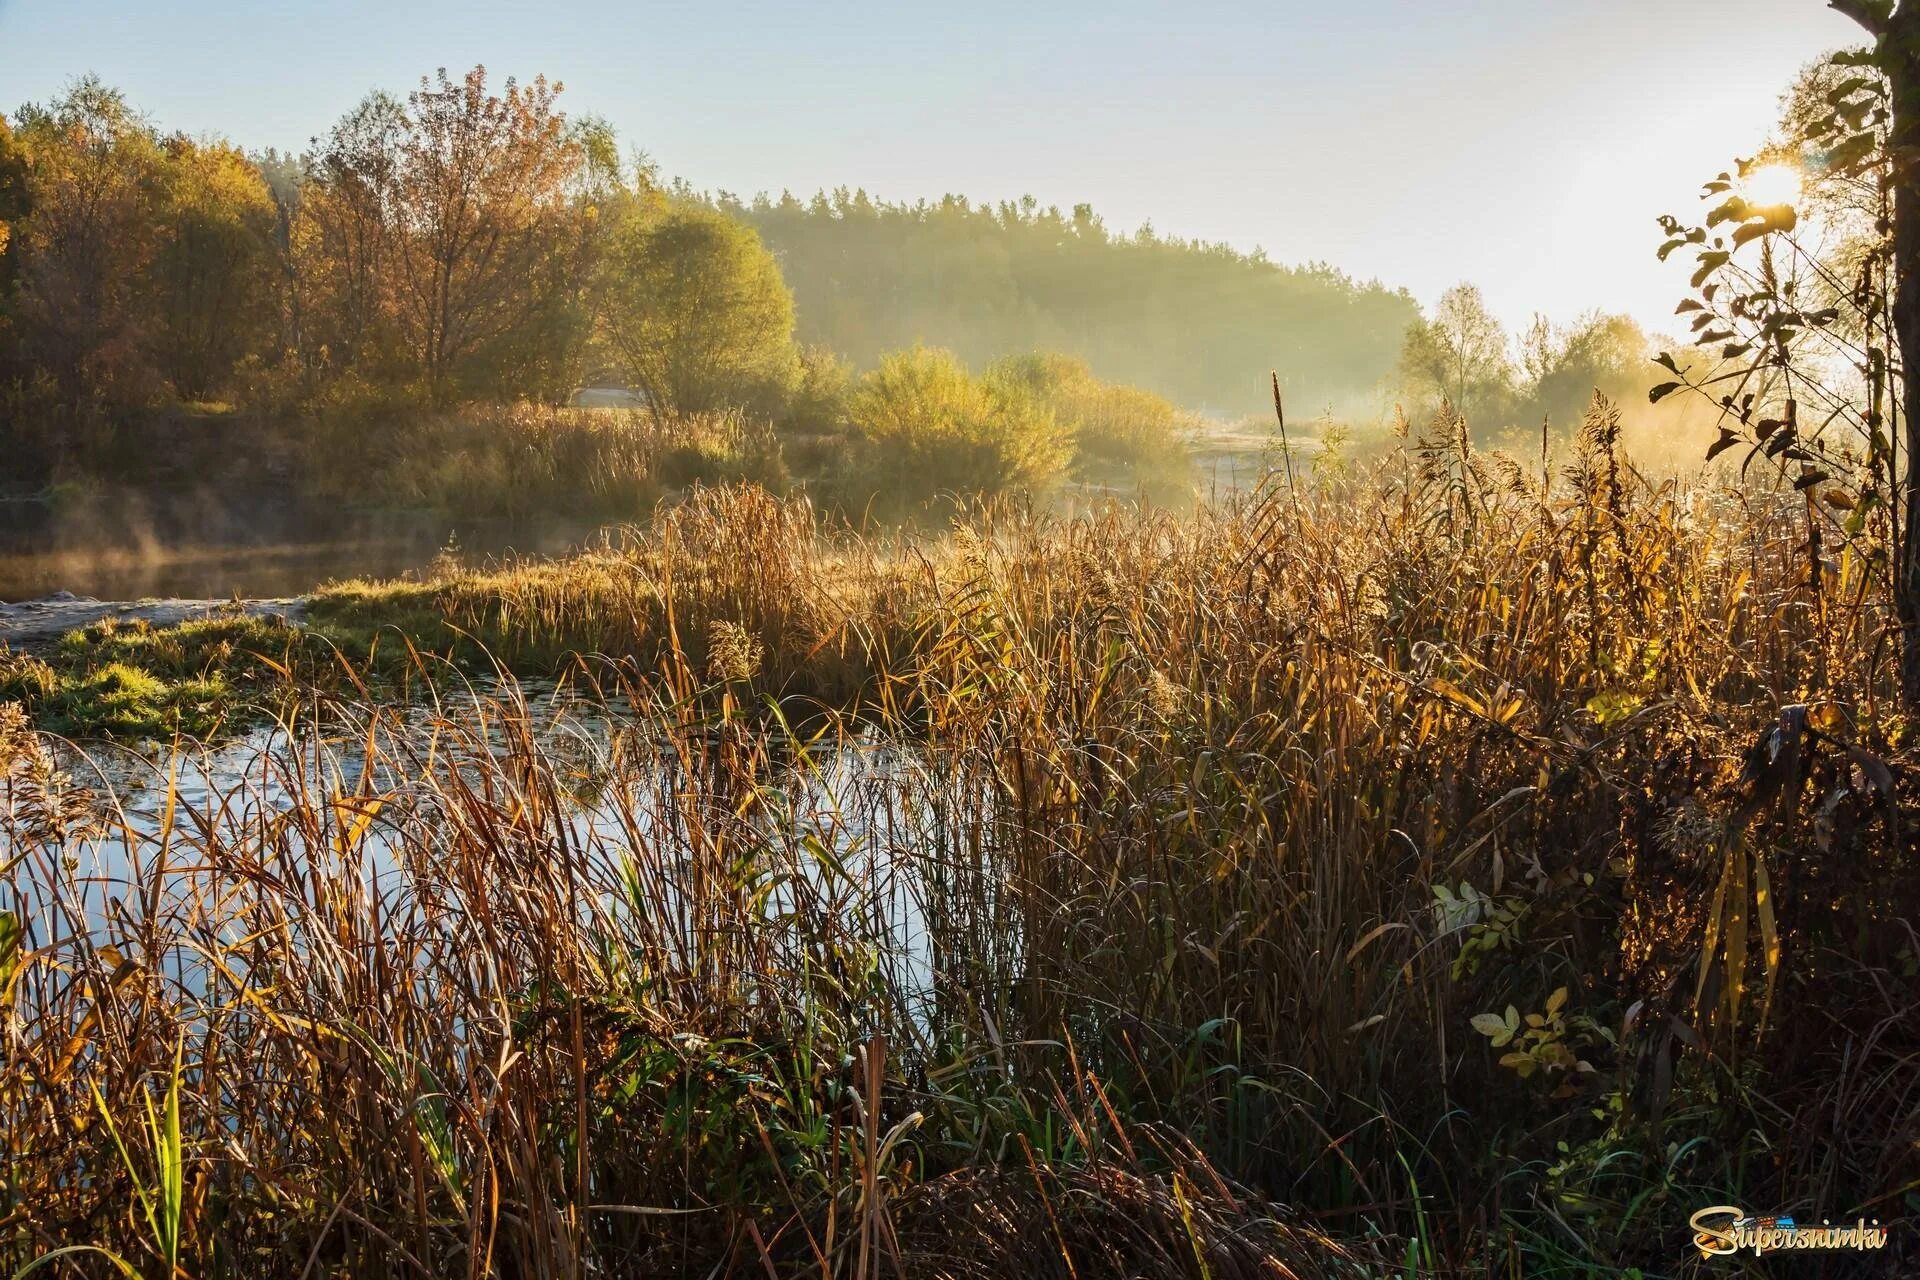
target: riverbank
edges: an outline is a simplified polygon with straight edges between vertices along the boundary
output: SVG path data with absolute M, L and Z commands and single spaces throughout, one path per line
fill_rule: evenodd
M 809 504 L 744 486 L 702 491 L 586 551 L 559 557 L 509 557 L 476 566 L 444 556 L 409 577 L 338 580 L 297 599 L 245 602 L 167 601 L 124 604 L 52 599 L 1 608 L 0 701 L 17 700 L 38 726 L 60 733 L 161 736 L 236 728 L 301 696 L 461 671 L 547 678 L 573 671 L 592 679 L 665 681 L 692 698 L 777 705 L 800 719 L 824 709 L 858 715 L 882 694 L 883 674 L 912 672 L 922 640 L 938 622 L 951 552 L 943 540 L 871 539 L 823 526 Z
M 332 1270 L 372 1274 L 397 1239 L 422 1258 L 597 1256 L 614 1272 L 860 1272 L 844 1223 L 862 1221 L 908 1274 L 1053 1248 L 1083 1278 L 1149 1274 L 1352 1274 L 1354 1254 L 1418 1273 L 1665 1271 L 1699 1204 L 1866 1206 L 1906 1234 L 1920 1095 L 1888 1087 L 1920 1051 L 1908 920 L 1920 912 L 1913 732 L 1898 707 L 1887 603 L 1869 585 L 1846 611 L 1811 609 L 1792 494 L 1680 492 L 1619 467 L 1619 488 L 1394 465 L 1354 486 L 1280 486 L 1181 518 L 1120 503 L 1069 519 L 976 509 L 939 536 L 859 536 L 751 486 L 707 491 L 591 553 L 328 585 L 299 617 L 196 617 L 166 628 L 101 619 L 15 667 L 42 725 L 98 705 L 97 729 L 120 734 L 134 711 L 218 735 L 256 708 L 290 710 L 225 782 L 175 795 L 183 747 L 148 753 L 142 802 L 164 829 L 128 834 L 109 793 L 93 809 L 50 795 L 20 711 L 6 709 L 0 735 L 19 756 L 0 811 L 33 954 L 14 990 L 30 1043 L 0 1066 L 0 1132 L 17 1135 L 7 1184 L 67 1240 L 133 1251 L 123 1157 L 95 1115 L 143 1135 L 147 1099 L 179 1082 L 192 1264 L 327 1255 Z M 892 829 L 863 797 L 798 808 L 846 754 L 898 746 L 916 785 Z M 559 672 L 586 710 L 567 733 L 544 732 L 512 675 Z M 911 883 L 927 939 L 900 950 L 889 892 Z M 115 882 L 65 861 L 97 852 L 123 869 Z M 1342 1243 L 1264 1229 L 1311 1222 Z M 861 861 L 882 846 L 898 877 Z
M 55 646 L 63 636 L 105 622 L 117 628 L 134 624 L 156 630 L 222 618 L 272 619 L 295 625 L 303 619 L 307 603 L 304 597 L 240 600 L 190 599 L 147 599 L 135 601 L 103 601 L 62 591 L 48 596 L 11 603 L 0 602 L 0 645 L 24 653 L 41 653 Z

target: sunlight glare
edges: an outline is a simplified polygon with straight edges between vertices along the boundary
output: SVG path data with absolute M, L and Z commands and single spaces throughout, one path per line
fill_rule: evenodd
M 1798 167 L 1789 163 L 1773 162 L 1754 167 L 1745 174 L 1740 185 L 1741 194 L 1754 206 L 1795 205 L 1801 196 L 1802 174 Z

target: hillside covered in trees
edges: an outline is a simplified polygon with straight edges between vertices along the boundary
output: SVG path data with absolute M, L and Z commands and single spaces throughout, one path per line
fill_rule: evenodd
M 1266 372 L 1277 368 L 1290 395 L 1315 409 L 1371 396 L 1394 370 L 1403 337 L 1420 312 L 1406 291 L 1354 280 L 1328 265 L 1289 267 L 1230 247 L 1158 235 L 1150 228 L 1117 234 L 1085 203 L 1066 213 L 1028 198 L 988 205 L 952 194 L 937 202 L 891 203 L 842 189 L 803 200 L 788 194 L 720 205 L 751 223 L 776 255 L 795 297 L 800 335 L 866 366 L 886 350 L 918 342 L 947 347 L 975 364 L 1022 351 L 1055 350 L 1081 357 L 1101 376 L 1146 387 L 1189 407 L 1225 413 L 1257 412 L 1267 399 Z

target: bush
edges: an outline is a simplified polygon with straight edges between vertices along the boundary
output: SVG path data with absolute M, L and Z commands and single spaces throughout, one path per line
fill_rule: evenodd
M 1081 479 L 1099 479 L 1117 469 L 1126 471 L 1136 483 L 1171 488 L 1185 487 L 1189 459 L 1182 436 L 1190 421 L 1166 399 L 1142 388 L 1100 381 L 1083 360 L 1052 353 L 1035 353 L 999 360 L 986 372 L 989 380 L 1021 389 L 1047 407 L 1073 435 L 1075 475 Z
M 1057 483 L 1072 453 L 1069 435 L 1050 410 L 1016 382 L 1005 379 L 977 379 L 948 351 L 918 347 L 888 356 L 860 382 L 851 402 L 850 417 L 860 437 L 867 489 L 893 505 L 922 501 L 940 494 L 966 497 L 1042 491 Z
M 850 364 L 827 347 L 808 346 L 800 349 L 796 375 L 778 415 L 779 426 L 785 435 L 828 435 L 844 429 L 853 378 Z

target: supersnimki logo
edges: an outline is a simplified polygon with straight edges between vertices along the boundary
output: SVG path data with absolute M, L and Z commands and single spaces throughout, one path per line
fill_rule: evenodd
M 1875 1220 L 1857 1219 L 1852 1224 L 1800 1223 L 1791 1217 L 1778 1215 L 1756 1216 L 1736 1206 L 1714 1206 L 1696 1211 L 1689 1220 L 1693 1244 L 1705 1258 L 1735 1254 L 1748 1249 L 1756 1256 L 1786 1251 L 1837 1250 L 1869 1251 L 1885 1248 L 1889 1232 Z

